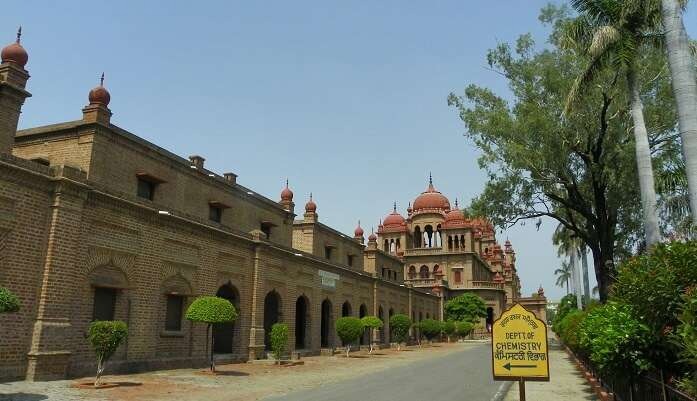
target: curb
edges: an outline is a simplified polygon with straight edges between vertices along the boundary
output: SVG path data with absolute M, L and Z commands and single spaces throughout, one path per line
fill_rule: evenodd
M 578 359 L 572 351 L 565 345 L 563 345 L 565 351 L 573 361 L 577 369 L 583 376 L 591 387 L 596 395 L 600 401 L 615 401 L 614 393 L 609 393 L 592 374 L 591 372 L 587 371 L 585 367 Z

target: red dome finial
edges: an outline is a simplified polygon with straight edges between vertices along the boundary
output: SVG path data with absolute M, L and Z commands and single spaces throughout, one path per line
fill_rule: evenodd
M 310 194 L 310 198 L 308 202 L 306 203 L 305 208 L 306 212 L 311 213 L 312 213 L 316 212 L 317 206 L 315 202 L 313 200 L 313 196 L 311 192 Z
M 20 45 L 22 30 L 21 26 L 20 26 L 17 33 L 16 41 L 3 48 L 0 53 L 0 57 L 3 63 L 10 62 L 16 64 L 21 67 L 24 68 L 28 61 L 28 54 L 24 48 Z
M 369 241 L 372 242 L 376 241 L 377 239 L 377 237 L 374 232 L 374 227 L 371 227 L 371 233 L 368 238 Z
M 102 106 L 107 107 L 110 101 L 110 94 L 103 85 L 104 81 L 104 73 L 102 73 L 100 79 L 100 84 L 89 92 L 88 98 L 91 106 L 97 104 Z
M 356 237 L 360 237 L 362 238 L 364 234 L 364 230 L 362 228 L 360 224 L 360 220 L 358 220 L 358 225 L 356 228 L 354 232 L 354 236 Z
M 293 198 L 293 193 L 289 188 L 289 183 L 287 178 L 286 181 L 286 185 L 284 189 L 282 190 L 281 195 L 281 200 L 287 202 L 292 202 Z

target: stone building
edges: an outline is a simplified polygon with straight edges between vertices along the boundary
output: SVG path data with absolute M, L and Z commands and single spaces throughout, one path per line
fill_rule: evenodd
M 360 227 L 351 238 L 319 222 L 317 204 L 310 197 L 301 220 L 296 220 L 294 197 L 287 183 L 276 202 L 239 184 L 235 173 L 218 174 L 206 168 L 203 156 L 182 158 L 112 123 L 109 93 L 102 83 L 90 91 L 81 119 L 17 131 L 21 107 L 30 94 L 26 89 L 28 54 L 18 41 L 2 49 L 0 69 L 0 286 L 8 288 L 21 299 L 21 313 L 0 315 L 0 380 L 20 378 L 39 380 L 62 378 L 92 373 L 95 361 L 84 337 L 91 320 L 123 320 L 129 325 L 129 338 L 112 359 L 110 370 L 127 371 L 205 365 L 208 344 L 205 327 L 185 320 L 183 314 L 196 295 L 216 295 L 230 300 L 240 312 L 235 323 L 215 326 L 213 333 L 218 361 L 266 358 L 269 328 L 278 321 L 289 325 L 291 351 L 300 354 L 316 354 L 339 345 L 333 329 L 337 317 L 375 315 L 387 322 L 374 339 L 387 346 L 390 339 L 389 317 L 396 313 L 437 318 L 441 315 L 444 292 L 437 286 L 409 285 L 402 254 L 380 248 L 377 235 L 371 234 L 366 245 Z

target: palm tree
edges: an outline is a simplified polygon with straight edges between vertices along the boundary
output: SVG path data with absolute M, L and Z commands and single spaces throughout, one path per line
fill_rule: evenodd
M 564 288 L 566 285 L 566 294 L 569 295 L 569 281 L 571 278 L 571 267 L 568 262 L 562 262 L 562 266 L 554 271 L 554 275 L 557 276 L 556 282 L 555 284 L 560 287 Z
M 683 152 L 686 167 L 690 204 L 693 221 L 697 221 L 697 162 L 697 80 L 695 73 L 694 60 L 691 56 L 691 48 L 683 22 L 682 15 L 686 0 L 661 0 L 661 13 L 669 65 L 671 73 L 674 95 L 677 107 L 679 128 L 682 140 Z
M 646 241 L 650 247 L 660 241 L 656 195 L 650 149 L 646 125 L 644 120 L 643 105 L 640 94 L 640 84 L 637 79 L 636 63 L 639 51 L 658 35 L 654 32 L 660 23 L 660 12 L 654 0 L 572 0 L 571 4 L 581 15 L 569 26 L 567 41 L 568 45 L 586 47 L 591 61 L 575 82 L 568 96 L 565 111 L 568 112 L 584 87 L 588 85 L 599 70 L 609 65 L 616 69 L 625 73 L 630 101 L 631 114 L 634 125 L 635 149 L 638 171 Z
M 577 259 L 582 242 L 578 237 L 565 226 L 560 223 L 555 230 L 552 237 L 553 244 L 558 246 L 557 256 L 568 256 L 569 260 L 569 264 L 570 276 L 574 294 L 576 294 L 578 305 L 582 305 L 582 299 L 589 296 L 583 294 L 583 290 L 588 288 L 588 284 L 581 285 L 582 279 L 579 273 Z M 583 278 L 588 279 L 587 271 Z M 587 261 L 585 266 L 587 270 Z

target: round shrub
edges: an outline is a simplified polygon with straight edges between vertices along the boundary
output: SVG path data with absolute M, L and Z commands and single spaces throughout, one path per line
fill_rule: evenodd
M 97 371 L 94 386 L 97 387 L 106 365 L 109 358 L 113 355 L 120 345 L 128 337 L 128 331 L 126 323 L 119 321 L 95 321 L 90 324 L 88 332 L 88 340 L 96 355 L 97 359 Z
M 648 327 L 637 319 L 631 306 L 612 301 L 604 305 L 595 308 L 587 314 L 579 325 L 578 342 L 580 348 L 587 353 L 593 363 L 603 375 L 612 376 L 622 375 L 623 377 L 640 375 L 652 366 L 646 351 L 653 345 Z
M 451 320 L 446 320 L 448 321 L 443 322 L 443 331 L 446 335 L 448 337 L 448 341 L 450 341 L 450 337 L 456 332 L 456 327 L 455 322 Z
M 560 334 L 560 325 L 561 321 L 565 318 L 567 314 L 574 310 L 578 310 L 577 305 L 577 297 L 573 294 L 568 294 L 561 298 L 557 311 L 553 321 L 552 329 L 555 333 Z
M 370 348 L 369 353 L 372 353 L 373 349 L 373 330 L 379 329 L 383 327 L 383 323 L 382 320 L 375 316 L 366 316 L 360 319 L 362 323 L 365 328 L 369 328 L 370 332 L 369 337 L 370 335 L 369 343 L 370 341 Z
M 409 330 L 412 325 L 411 319 L 407 316 L 403 314 L 394 314 L 390 319 L 390 331 L 394 341 L 398 344 L 398 350 L 400 349 L 401 343 L 405 342 L 408 336 Z
M 440 322 L 436 320 L 432 319 L 426 319 L 420 322 L 420 329 L 422 334 L 430 341 L 439 336 L 442 331 L 442 327 Z
M 463 338 L 467 336 L 471 333 L 474 328 L 474 324 L 472 322 L 466 321 L 457 321 L 459 322 L 455 322 L 455 333 L 461 338 Z
M 280 362 L 288 344 L 289 334 L 288 326 L 283 323 L 277 323 L 272 326 L 270 336 L 271 349 L 275 359 Z
M 444 307 L 447 320 L 450 319 L 457 321 L 465 321 L 476 322 L 487 316 L 486 309 L 486 305 L 482 298 L 472 293 L 465 293 L 446 302 Z
M 0 313 L 9 313 L 18 312 L 20 308 L 20 302 L 18 298 L 11 292 L 7 288 L 0 287 Z
M 351 344 L 357 341 L 363 333 L 365 328 L 361 319 L 354 317 L 342 317 L 337 320 L 335 325 L 337 334 L 346 347 L 346 356 L 349 357 L 350 348 Z
M 195 299 L 188 308 L 185 317 L 190 321 L 207 323 L 209 324 L 231 322 L 237 318 L 237 312 L 232 304 L 227 300 L 219 297 L 211 296 L 203 296 Z

